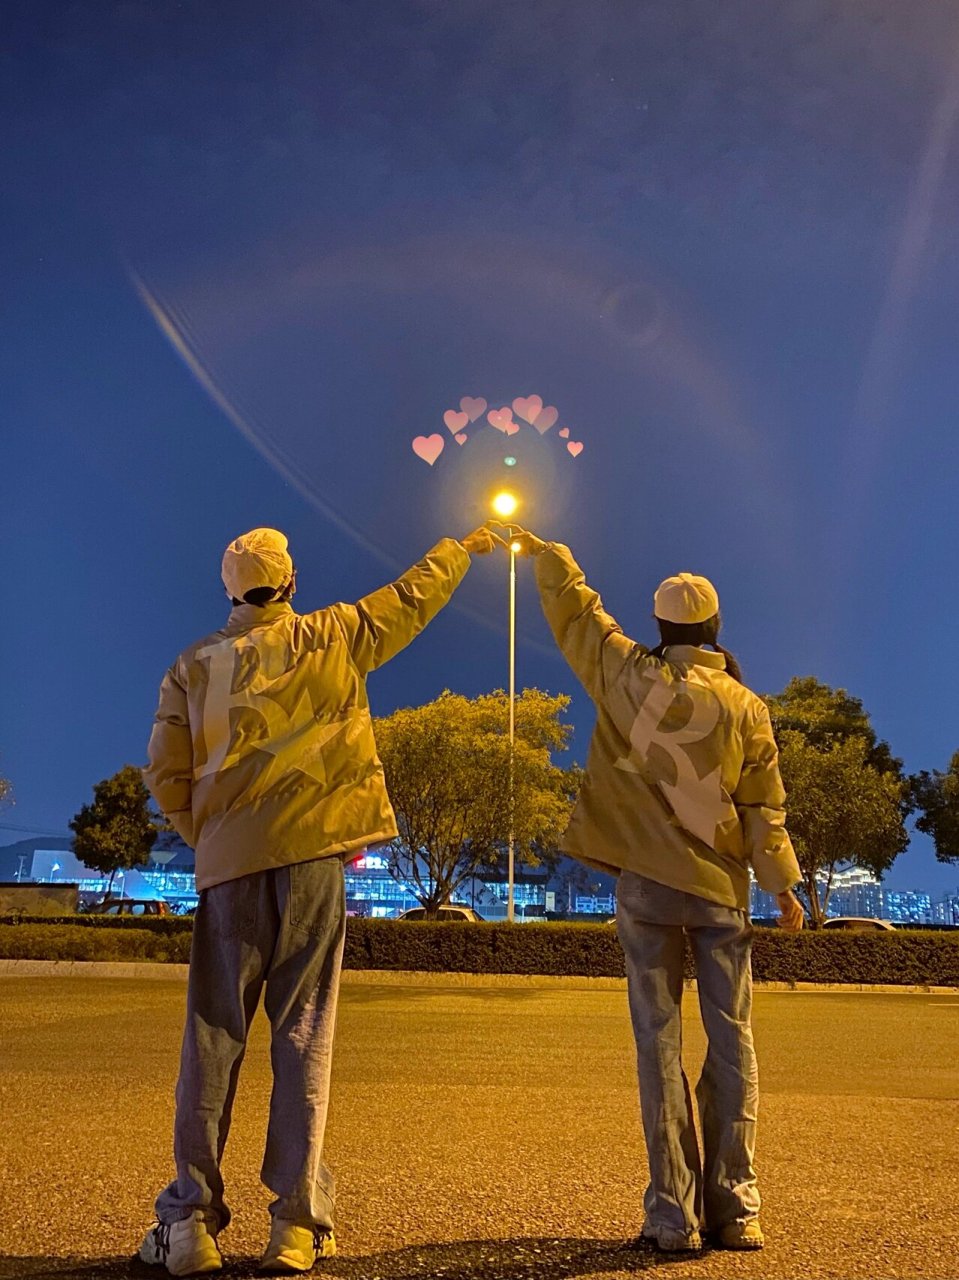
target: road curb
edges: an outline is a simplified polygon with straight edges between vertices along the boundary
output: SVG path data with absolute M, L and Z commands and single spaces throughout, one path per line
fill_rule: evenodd
M 516 988 L 626 991 L 626 978 L 571 975 L 482 974 L 460 972 L 429 972 L 382 970 L 345 970 L 342 975 L 343 985 L 451 988 Z M 0 977 L 72 977 L 186 981 L 189 965 L 152 962 L 114 962 L 0 959 Z M 959 996 L 958 987 L 882 984 L 756 982 L 756 988 L 759 992 L 916 994 Z M 686 980 L 685 989 L 696 990 L 695 980 Z

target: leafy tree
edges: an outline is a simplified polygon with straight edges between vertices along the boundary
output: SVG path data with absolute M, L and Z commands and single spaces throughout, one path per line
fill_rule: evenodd
M 813 927 L 819 927 L 825 917 L 836 871 L 841 867 L 858 866 L 880 879 L 908 844 L 905 821 L 913 806 L 911 781 L 903 775 L 902 761 L 893 756 L 888 743 L 879 740 L 860 699 L 841 689 L 834 689 L 811 676 L 793 678 L 781 693 L 766 697 L 780 749 L 780 764 L 787 793 L 787 824 L 796 849 Z
M 13 792 L 12 783 L 4 777 L 0 777 L 0 808 L 7 804 L 13 803 Z
M 818 928 L 825 917 L 836 871 L 840 866 L 857 866 L 880 878 L 909 843 L 902 813 L 903 782 L 869 763 L 866 739 L 855 734 L 825 747 L 816 747 L 799 730 L 786 730 L 779 733 L 780 763 L 787 794 L 787 824 L 796 850 L 813 927 Z
M 893 757 L 888 743 L 878 739 L 861 701 L 843 689 L 834 689 L 812 676 L 793 677 L 781 693 L 765 697 L 776 732 L 795 730 L 801 732 L 811 745 L 824 749 L 853 735 L 866 742 L 868 763 L 882 772 L 892 772 L 902 779 L 902 761 Z
M 396 879 L 414 885 L 416 894 L 430 917 L 451 898 L 460 884 L 479 871 L 500 865 L 510 829 L 510 756 L 508 736 L 508 697 L 501 690 L 471 699 L 448 692 L 424 706 L 402 709 L 375 722 L 376 738 L 400 835 L 388 848 L 389 868 Z M 564 750 L 572 730 L 558 720 L 570 701 L 565 695 L 552 697 L 536 689 L 526 689 L 516 700 L 514 769 L 515 803 L 512 815 L 517 857 L 533 867 L 548 859 L 569 818 L 579 773 L 553 764 L 551 752 Z
M 952 757 L 946 772 L 932 771 L 923 771 L 911 778 L 911 792 L 914 805 L 921 812 L 915 823 L 917 830 L 932 837 L 934 841 L 937 860 L 946 863 L 959 862 L 959 750 Z
M 72 846 L 74 853 L 85 866 L 110 876 L 107 894 L 111 891 L 116 871 L 146 864 L 159 832 L 166 827 L 165 820 L 152 812 L 150 797 L 139 768 L 127 764 L 113 776 L 95 784 L 93 804 L 85 804 L 69 823 L 74 835 Z

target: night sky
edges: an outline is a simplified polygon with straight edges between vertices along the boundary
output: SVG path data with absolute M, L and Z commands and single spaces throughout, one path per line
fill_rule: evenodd
M 0 840 L 62 832 L 97 780 L 144 756 L 160 677 L 179 650 L 226 619 L 218 562 L 228 540 L 260 523 L 287 531 L 299 569 L 298 609 L 355 598 L 395 576 L 443 534 L 461 535 L 485 518 L 492 487 L 512 478 L 535 531 L 570 544 L 611 611 L 632 635 L 654 642 L 650 595 L 663 575 L 686 569 L 713 577 L 723 601 L 725 637 L 754 689 L 776 692 L 795 674 L 811 674 L 858 695 L 908 769 L 943 768 L 959 742 L 959 714 L 947 637 L 959 621 L 955 581 L 959 287 L 958 224 L 959 9 L 938 0 L 840 2 L 471 0 L 42 2 L 4 5 L 2 311 L 4 596 L 0 768 L 17 789 Z M 369 682 L 375 713 L 427 700 L 447 687 L 471 695 L 506 683 L 506 560 L 477 561 L 452 605 L 413 646 Z M 575 757 L 584 759 L 592 708 L 551 646 L 527 565 L 521 565 L 519 683 L 574 693 Z M 507 438 L 478 421 L 457 446 L 441 419 L 464 396 L 483 396 L 493 409 L 534 392 L 560 411 L 556 428 Z M 959 881 L 918 838 L 887 879 L 892 887 L 943 891 Z M 412 437 L 439 432 L 448 444 L 432 469 L 412 454 Z M 564 425 L 585 448 L 574 460 L 557 434 Z

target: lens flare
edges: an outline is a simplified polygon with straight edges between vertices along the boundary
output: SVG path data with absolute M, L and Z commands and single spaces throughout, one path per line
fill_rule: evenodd
M 502 491 L 496 494 L 492 501 L 492 509 L 496 515 L 505 518 L 512 516 L 517 510 L 519 503 L 517 498 L 513 493 L 506 491 Z

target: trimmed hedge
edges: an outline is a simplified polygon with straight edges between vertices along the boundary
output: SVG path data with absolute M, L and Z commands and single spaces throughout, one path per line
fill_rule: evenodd
M 624 977 L 624 958 L 613 926 L 590 924 L 493 924 L 406 922 L 353 918 L 349 919 L 344 963 L 346 969 Z M 793 936 L 770 928 L 754 931 L 753 968 L 756 981 L 935 986 L 959 986 L 959 933 L 890 932 L 886 933 L 806 932 Z M 180 917 L 134 918 L 119 921 L 79 916 L 60 923 L 0 920 L 0 958 L 126 961 L 187 962 L 189 957 L 192 920 Z M 686 973 L 695 976 L 690 953 L 686 954 Z
M 192 934 L 188 931 L 166 936 L 152 929 L 120 928 L 88 929 L 74 923 L 50 925 L 41 923 L 0 927 L 0 958 L 46 960 L 184 963 L 188 962 Z
M 65 916 L 0 915 L 0 925 L 63 925 L 97 929 L 143 929 L 164 935 L 186 933 L 192 933 L 193 915 L 183 916 L 172 914 L 161 916 L 110 916 L 99 914 L 78 913 Z

